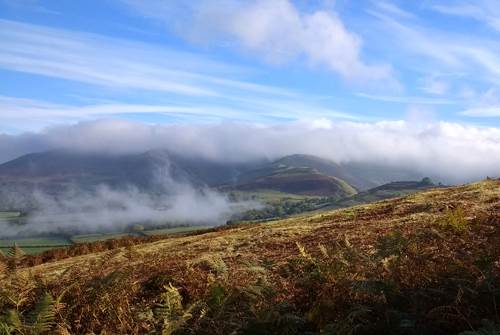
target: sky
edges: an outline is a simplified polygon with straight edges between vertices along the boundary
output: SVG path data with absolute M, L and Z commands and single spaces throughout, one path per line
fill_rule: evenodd
M 274 124 L 292 121 L 321 119 L 362 122 L 396 121 L 423 122 L 443 121 L 489 127 L 500 127 L 500 9 L 495 0 L 459 1 L 401 1 L 211 0 L 178 1 L 144 0 L 88 0 L 84 1 L 0 0 L 0 133 L 11 134 L 42 130 L 47 127 L 99 119 L 122 119 L 153 123 L 209 123 L 230 121 Z
M 499 175 L 500 157 L 500 7 L 497 0 L 426 0 L 422 1 L 386 0 L 163 0 L 0 0 L 0 164 L 27 153 L 60 148 L 125 153 L 160 148 L 219 160 L 236 161 L 298 153 L 316 154 L 340 162 L 361 162 L 396 165 L 457 182 Z

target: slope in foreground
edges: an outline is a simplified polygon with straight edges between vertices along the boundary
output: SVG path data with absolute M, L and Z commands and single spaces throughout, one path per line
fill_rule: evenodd
M 191 236 L 169 237 L 159 241 L 94 253 L 15 270 L 6 270 L 0 285 L 2 297 L 0 307 L 4 315 L 1 323 L 5 329 L 29 330 L 39 326 L 41 311 L 46 332 L 121 334 L 161 333 L 166 334 L 475 334 L 497 334 L 499 325 L 500 281 L 500 180 L 489 180 L 459 187 L 436 189 L 397 199 L 263 224 L 243 225 Z M 23 261 L 12 256 L 8 261 L 12 263 Z M 57 296 L 62 297 L 60 302 L 52 301 Z

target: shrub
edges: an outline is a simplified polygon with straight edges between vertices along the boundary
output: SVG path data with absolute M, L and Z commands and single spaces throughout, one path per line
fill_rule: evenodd
M 449 228 L 456 232 L 462 232 L 466 230 L 468 226 L 468 223 L 464 215 L 463 211 L 461 207 L 457 207 L 456 209 L 452 210 L 447 210 L 444 218 L 438 223 L 445 228 Z

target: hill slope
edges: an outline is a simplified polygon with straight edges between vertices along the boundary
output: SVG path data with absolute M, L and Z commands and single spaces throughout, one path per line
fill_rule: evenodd
M 332 161 L 311 155 L 297 154 L 287 156 L 255 169 L 243 173 L 239 176 L 238 183 L 245 183 L 250 182 L 256 179 L 277 174 L 282 170 L 294 168 L 301 169 L 308 169 L 320 174 L 343 180 L 357 189 L 362 190 L 370 188 L 378 185 L 360 175 L 354 175 L 349 172 L 349 168 L 340 165 Z
M 356 179 L 348 174 L 336 163 L 313 156 L 305 155 L 290 155 L 282 158 L 269 164 L 266 164 L 257 168 L 249 170 L 240 174 L 235 184 L 225 188 L 227 189 L 245 191 L 275 191 L 279 192 L 299 195 L 318 196 L 329 196 L 338 199 L 353 195 L 358 192 L 347 182 L 342 177 L 346 176 L 349 179 L 355 181 Z
M 348 207 L 356 205 L 370 203 L 382 200 L 400 197 L 428 189 L 443 186 L 436 185 L 426 178 L 420 181 L 401 181 L 384 184 L 356 194 L 350 197 L 343 199 L 341 199 L 333 204 L 330 208 L 335 208 Z
M 105 185 L 113 189 L 123 190 L 133 187 L 150 194 L 163 193 L 167 191 L 172 183 L 183 184 L 188 184 L 196 188 L 200 188 L 205 185 L 212 186 L 233 180 L 243 171 L 253 168 L 257 163 L 250 162 L 245 164 L 233 163 L 221 163 L 199 158 L 190 158 L 175 156 L 163 150 L 157 150 L 136 154 L 117 155 L 107 154 L 81 153 L 72 153 L 64 151 L 54 151 L 29 154 L 0 165 L 0 209 L 24 208 L 33 206 L 34 201 L 32 194 L 35 190 L 54 196 L 65 195 L 74 191 L 93 191 L 97 186 Z
M 149 188 L 152 183 L 157 183 L 158 175 L 162 175 L 167 168 L 172 178 L 183 179 L 212 186 L 236 178 L 241 172 L 252 168 L 258 163 L 252 162 L 244 164 L 232 163 L 218 163 L 206 159 L 175 156 L 163 150 L 154 150 L 142 153 L 120 155 L 84 153 L 72 153 L 64 151 L 56 151 L 28 154 L 0 165 L 0 181 L 44 183 L 63 183 L 74 182 L 93 185 L 99 183 L 103 183 L 111 185 L 120 185 L 129 184 Z
M 147 333 L 151 332 L 213 334 L 454 334 L 471 329 L 494 335 L 499 323 L 497 304 L 500 298 L 500 180 L 490 180 L 459 187 L 430 190 L 402 198 L 268 223 L 236 226 L 190 236 L 170 237 L 149 244 L 130 239 L 96 246 L 96 252 L 19 270 L 0 281 L 1 294 L 26 298 L 17 307 L 27 313 L 43 289 L 55 297 L 65 292 L 62 302 L 66 303 L 53 318 L 60 328 L 67 328 L 73 333 Z M 0 300 L 2 312 L 13 307 L 11 300 Z M 91 252 L 94 247 L 89 245 L 79 253 Z M 64 257 L 62 249 L 53 252 L 61 253 L 55 259 Z M 35 282 L 27 273 L 40 277 Z M 119 244 L 130 246 L 115 249 Z
M 86 188 L 100 184 L 106 184 L 112 186 L 124 186 L 128 184 L 143 188 L 152 188 L 157 173 L 160 176 L 163 169 L 168 169 L 172 177 L 188 179 L 189 175 L 169 159 L 168 153 L 162 152 L 148 152 L 140 154 L 126 155 L 108 155 L 85 153 L 72 153 L 61 151 L 53 151 L 26 155 L 0 165 L 0 183 L 22 183 L 56 191 L 58 188 L 73 184 Z
M 338 178 L 321 174 L 317 171 L 307 167 L 299 168 L 285 166 L 269 171 L 269 175 L 255 176 L 253 180 L 245 176 L 247 181 L 238 184 L 235 189 L 242 191 L 249 191 L 268 190 L 300 195 L 321 196 L 331 196 L 339 199 L 350 196 L 356 193 L 356 190 L 344 181 Z

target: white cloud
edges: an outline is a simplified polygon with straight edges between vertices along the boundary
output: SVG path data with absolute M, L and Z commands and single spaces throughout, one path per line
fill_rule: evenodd
M 171 28 L 192 41 L 205 44 L 207 41 L 232 45 L 236 45 L 244 50 L 257 54 L 272 62 L 282 62 L 304 57 L 310 64 L 324 66 L 350 80 L 385 80 L 395 84 L 391 76 L 391 68 L 386 65 L 368 65 L 361 59 L 362 41 L 360 37 L 347 29 L 338 14 L 331 10 L 317 10 L 305 13 L 300 11 L 288 0 L 267 1 L 263 0 L 250 1 L 228 0 L 218 2 L 203 0 L 192 1 L 188 3 L 177 1 L 164 2 L 156 0 L 141 1 L 133 0 L 122 0 L 136 10 L 146 15 L 161 20 Z
M 490 176 L 498 176 L 500 163 L 500 129 L 460 125 L 455 123 L 438 122 L 422 123 L 416 128 L 414 121 L 389 121 L 374 123 L 317 121 L 300 121 L 277 125 L 264 125 L 245 123 L 151 125 L 126 121 L 100 121 L 80 123 L 72 126 L 52 127 L 41 133 L 0 136 L 0 162 L 30 152 L 61 148 L 74 151 L 88 151 L 114 154 L 138 152 L 162 148 L 178 154 L 224 161 L 238 162 L 266 158 L 277 158 L 284 155 L 299 153 L 318 155 L 339 162 L 358 162 L 403 168 L 425 175 L 430 175 L 447 182 L 462 182 Z

